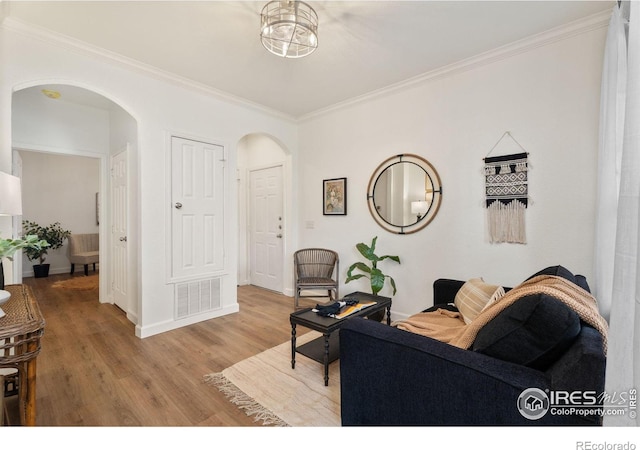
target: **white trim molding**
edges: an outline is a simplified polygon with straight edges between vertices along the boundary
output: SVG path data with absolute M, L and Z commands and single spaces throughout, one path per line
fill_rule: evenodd
M 99 58 L 145 75 L 167 82 L 191 89 L 198 92 L 218 99 L 222 101 L 253 109 L 290 122 L 295 123 L 296 119 L 288 115 L 251 101 L 211 87 L 187 78 L 163 70 L 108 50 L 92 45 L 80 40 L 57 33 L 9 16 L 0 21 L 0 27 L 59 46 L 61 48 L 85 55 L 90 57 Z
M 570 23 L 514 42 L 454 63 L 450 64 L 386 87 L 333 105 L 302 116 L 298 118 L 298 123 L 344 108 L 409 88 L 418 84 L 446 77 L 510 58 L 537 48 L 555 43 L 578 35 L 608 26 L 610 11 L 598 13 Z

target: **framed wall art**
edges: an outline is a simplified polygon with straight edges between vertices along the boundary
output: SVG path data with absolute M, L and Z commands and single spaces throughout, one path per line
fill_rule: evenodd
M 329 179 L 323 180 L 323 215 L 347 215 L 347 178 L 335 178 L 333 179 Z

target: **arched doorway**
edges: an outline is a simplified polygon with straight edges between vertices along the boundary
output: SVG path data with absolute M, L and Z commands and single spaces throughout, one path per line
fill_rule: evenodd
M 291 211 L 291 169 L 290 156 L 285 147 L 274 138 L 265 134 L 255 133 L 243 137 L 238 144 L 238 222 L 239 226 L 238 277 L 238 285 L 250 284 L 285 294 L 291 294 L 291 267 L 286 258 L 293 238 Z
M 137 206 L 133 202 L 136 185 L 129 180 L 134 180 L 137 145 L 137 121 L 117 103 L 92 89 L 74 85 L 55 83 L 33 83 L 15 89 L 12 98 L 12 147 L 14 151 L 14 162 L 25 154 L 23 164 L 14 164 L 14 170 L 20 170 L 29 175 L 30 183 L 36 184 L 49 195 L 23 195 L 23 218 L 33 220 L 34 216 L 44 225 L 58 221 L 73 233 L 98 233 L 100 237 L 100 301 L 118 305 L 132 322 L 137 323 L 140 308 L 137 296 L 137 280 L 121 275 L 136 272 L 128 269 L 135 266 L 135 227 L 127 226 L 132 231 L 125 240 L 113 239 L 114 224 L 122 224 L 123 217 L 125 227 L 137 220 Z M 65 261 L 67 249 L 60 249 L 53 272 L 61 273 L 70 269 Z M 73 202 L 62 193 L 71 190 L 75 193 Z M 126 242 L 132 250 L 122 254 L 122 245 Z M 63 178 L 58 172 L 57 181 L 51 175 L 56 172 L 68 171 Z M 114 176 L 114 167 L 117 163 L 119 178 Z M 112 195 L 116 187 L 121 190 L 117 196 Z M 28 274 L 24 267 L 18 275 Z M 49 204 L 56 204 L 57 208 L 49 208 Z

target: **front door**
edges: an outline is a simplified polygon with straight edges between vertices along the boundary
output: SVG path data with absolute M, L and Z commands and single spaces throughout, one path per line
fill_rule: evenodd
M 283 208 L 283 170 L 281 165 L 269 168 L 251 171 L 250 178 L 250 208 L 249 212 L 250 234 L 250 276 L 251 284 L 278 292 L 283 292 L 283 239 L 284 233 Z

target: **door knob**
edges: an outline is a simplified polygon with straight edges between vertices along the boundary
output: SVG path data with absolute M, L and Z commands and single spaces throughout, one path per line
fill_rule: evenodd
M 175 208 L 177 209 L 181 209 L 183 205 L 181 204 L 183 203 L 177 202 L 175 204 Z
M 283 236 L 282 234 L 277 234 L 276 237 L 281 239 Z
M 127 241 L 127 237 L 125 236 L 121 237 L 118 239 L 122 242 L 126 242 Z

